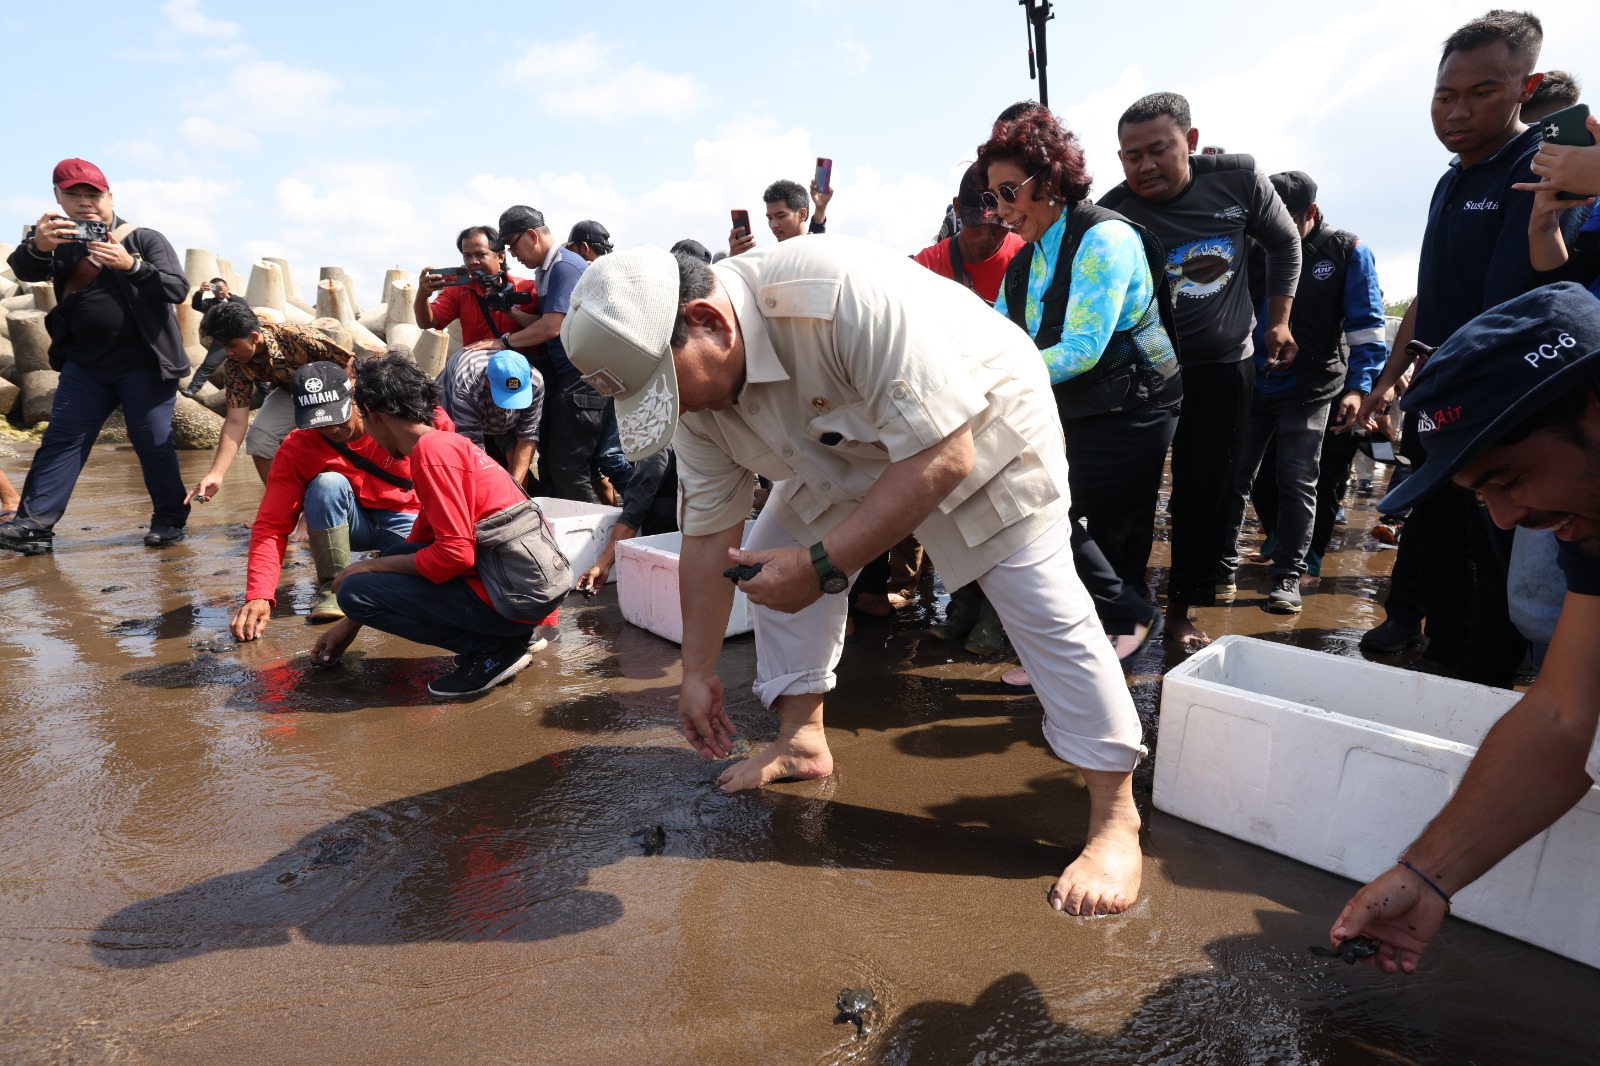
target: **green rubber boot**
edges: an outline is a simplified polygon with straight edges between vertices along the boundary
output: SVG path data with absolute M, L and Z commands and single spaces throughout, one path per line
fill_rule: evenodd
M 309 542 L 315 563 L 318 584 L 316 596 L 307 619 L 312 623 L 324 623 L 337 621 L 345 617 L 332 588 L 333 579 L 350 564 L 349 526 L 345 524 L 323 530 L 308 530 Z
M 1000 618 L 990 602 L 985 598 L 977 623 L 970 632 L 964 644 L 964 649 L 971 654 L 986 656 L 996 654 L 1005 647 L 1005 633 Z
M 977 623 L 983 599 L 977 584 L 973 582 L 954 591 L 949 598 L 944 621 L 931 627 L 930 632 L 936 639 L 958 641 L 963 640 Z

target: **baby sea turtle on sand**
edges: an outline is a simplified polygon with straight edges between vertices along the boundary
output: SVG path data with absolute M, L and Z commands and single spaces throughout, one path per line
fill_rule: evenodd
M 744 737 L 740 737 L 735 739 L 729 747 L 729 756 L 741 758 L 746 757 L 751 753 L 751 746 L 748 740 Z
M 1325 958 L 1341 958 L 1348 964 L 1352 965 L 1361 960 L 1372 958 L 1378 954 L 1379 946 L 1375 941 L 1364 935 L 1342 941 L 1336 949 L 1321 945 L 1312 945 L 1308 950 L 1314 955 Z
M 665 848 L 667 836 L 664 828 L 661 824 L 656 824 L 633 831 L 630 838 L 642 847 L 644 856 L 652 856 L 662 854 Z
M 859 1037 L 871 1025 L 871 1015 L 877 1011 L 878 1004 L 869 988 L 845 988 L 840 990 L 836 998 L 837 1015 L 834 1019 L 834 1024 L 852 1023 L 856 1026 Z

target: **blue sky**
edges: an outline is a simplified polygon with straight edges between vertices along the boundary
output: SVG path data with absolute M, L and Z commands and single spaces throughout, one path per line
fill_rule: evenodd
M 961 173 L 1000 107 L 1038 92 L 1027 76 L 1023 16 L 1014 0 L 796 0 L 780 5 L 697 3 L 310 4 L 222 5 L 211 1 L 90 2 L 72 5 L 73 29 L 49 4 L 0 5 L 8 136 L 0 164 L 0 202 L 11 237 L 49 205 L 49 170 L 60 157 L 82 155 L 106 170 L 124 216 L 164 232 L 177 247 L 209 246 L 243 274 L 259 255 L 287 257 L 306 290 L 322 265 L 342 265 L 356 276 L 361 303 L 376 302 L 382 270 L 452 262 L 454 233 L 518 202 L 540 207 L 561 234 L 583 217 L 605 222 L 619 247 L 694 237 L 714 248 L 725 243 L 730 207 L 761 213 L 760 190 L 777 176 L 807 181 L 817 154 L 836 160 L 830 230 L 867 236 L 909 253 L 928 243 Z M 1051 31 L 1051 107 L 1084 137 L 1098 195 L 1122 179 L 1115 154 L 1115 117 L 1139 94 L 1166 88 L 1189 96 L 1203 142 L 1254 154 L 1267 170 L 1304 169 L 1318 181 L 1325 215 L 1373 245 L 1388 295 L 1411 294 L 1426 202 L 1448 156 L 1433 137 L 1426 108 L 1440 40 L 1487 3 L 1355 1 L 1291 19 L 1284 4 L 1060 4 Z M 1573 1 L 1537 4 L 1547 35 L 1542 67 L 1568 69 L 1592 81 L 1593 16 Z M 42 60 L 29 42 L 66 39 L 80 58 Z

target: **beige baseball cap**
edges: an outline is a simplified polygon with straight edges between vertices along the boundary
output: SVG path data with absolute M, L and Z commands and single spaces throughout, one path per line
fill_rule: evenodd
M 615 400 L 620 442 L 629 461 L 646 458 L 658 452 L 671 441 L 679 419 L 679 394 L 670 342 L 679 307 L 679 272 L 675 256 L 659 247 L 643 246 L 602 256 L 589 266 L 573 291 L 561 330 L 561 343 L 572 363 L 592 387 Z

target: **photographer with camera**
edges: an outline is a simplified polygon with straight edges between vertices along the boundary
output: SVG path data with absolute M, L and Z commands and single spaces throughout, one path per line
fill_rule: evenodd
M 503 255 L 493 248 L 499 234 L 493 226 L 470 226 L 459 234 L 456 242 L 463 266 L 455 269 L 424 268 L 419 277 L 414 305 L 417 324 L 423 328 L 445 329 L 451 322 L 460 319 L 463 343 L 468 346 L 496 341 L 527 326 L 536 319 L 537 301 L 534 280 L 514 277 L 507 272 Z
M 218 277 L 199 287 L 191 298 L 191 308 L 203 315 L 213 307 L 230 302 L 249 306 L 244 298 L 231 293 L 225 280 Z M 227 356 L 226 350 L 212 338 L 204 337 L 208 347 L 207 356 L 181 392 L 193 399 L 222 365 Z
M 160 547 L 182 539 L 189 512 L 174 442 L 172 422 L 178 384 L 191 370 L 172 307 L 188 294 L 188 281 L 171 245 L 158 231 L 129 224 L 117 216 L 110 187 L 100 168 L 76 157 L 57 164 L 52 175 L 53 195 L 65 214 L 45 213 L 28 238 L 6 260 L 18 281 L 52 281 L 57 303 L 44 320 L 51 338 L 49 361 L 60 376 L 48 425 L 25 482 L 15 518 L 0 524 L 0 546 L 32 556 L 52 551 L 54 525 L 61 519 L 81 470 L 106 419 L 121 406 L 153 506 L 145 546 Z
M 493 245 L 495 252 L 507 252 L 535 272 L 539 316 L 513 334 L 466 344 L 467 349 L 517 348 L 528 354 L 533 368 L 541 373 L 547 390 L 540 434 L 539 479 L 545 495 L 585 502 L 599 502 L 591 472 L 604 446 L 606 414 L 612 402 L 585 382 L 567 357 L 559 336 L 572 291 L 589 265 L 583 257 L 556 242 L 541 212 L 519 204 L 504 211 L 499 220 L 499 238 Z

